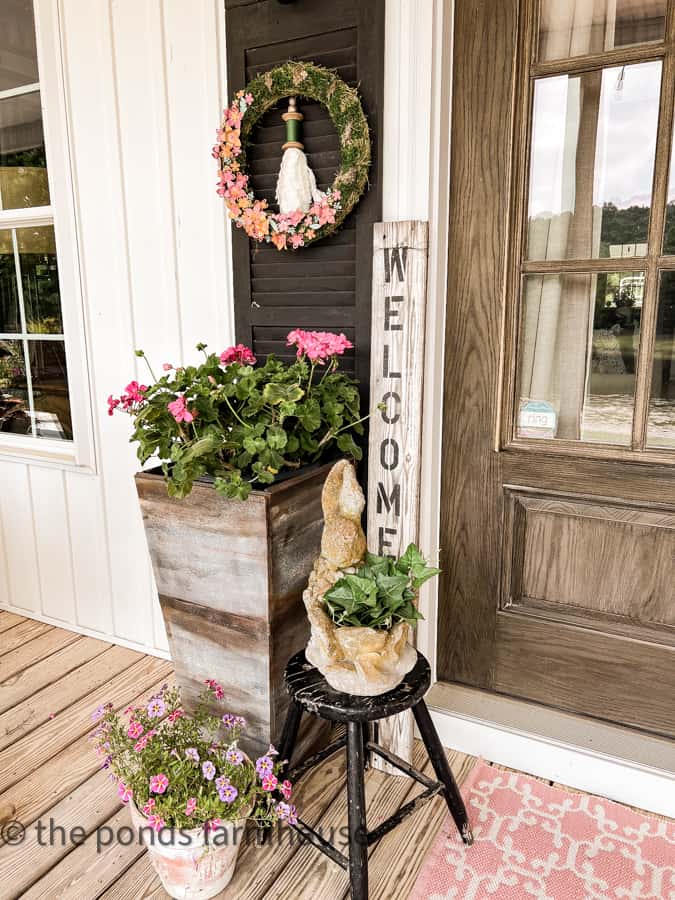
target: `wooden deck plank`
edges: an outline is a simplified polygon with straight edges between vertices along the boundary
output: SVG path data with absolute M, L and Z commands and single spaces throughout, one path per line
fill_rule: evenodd
M 115 646 L 66 675 L 0 715 L 0 751 L 26 735 L 45 722 L 56 716 L 79 700 L 92 694 L 94 690 L 106 684 L 143 657 L 141 653 L 119 646 Z
M 26 890 L 74 849 L 69 837 L 73 828 L 83 828 L 86 836 L 113 815 L 121 805 L 107 772 L 99 771 L 48 811 L 48 815 L 39 820 L 44 827 L 41 838 L 35 825 L 28 827 L 24 841 L 18 846 L 3 844 L 0 848 L 0 882 L 3 886 L 3 899 L 10 900 L 24 896 Z M 53 822 L 55 839 L 50 839 L 50 822 Z M 65 829 L 65 835 L 56 830 L 57 826 Z
M 101 686 L 88 696 L 81 699 L 36 731 L 31 733 L 0 752 L 0 791 L 4 791 L 92 728 L 91 713 L 98 706 L 109 701 L 118 706 L 137 694 L 139 690 L 170 674 L 172 666 L 166 661 L 150 657 L 143 657 L 108 683 Z
M 100 761 L 93 751 L 91 742 L 86 734 L 56 754 L 38 768 L 0 795 L 0 821 L 13 818 L 26 825 L 32 823 L 98 771 L 100 767 Z M 140 703 L 149 695 L 157 691 L 165 679 L 163 678 L 143 689 L 140 694 L 118 695 L 117 709 Z M 91 724 L 87 715 L 89 729 Z
M 4 680 L 0 685 L 0 713 L 7 711 L 78 667 L 101 654 L 111 647 L 109 643 L 88 637 L 82 637 L 72 643 Z
M 4 610 L 0 610 L 0 633 L 1 633 L 9 629 L 22 622 L 26 621 L 24 617 L 14 613 Z
M 258 847 L 251 834 L 247 834 L 247 841 L 241 849 L 234 877 L 227 891 L 227 896 L 241 900 L 256 900 L 261 897 L 288 864 L 299 845 L 297 836 L 284 825 L 272 835 L 266 846 Z M 345 757 L 343 751 L 322 762 L 309 776 L 299 782 L 293 799 L 307 821 L 317 821 L 344 788 L 345 776 Z M 146 900 L 168 897 L 146 854 L 140 859 L 104 895 L 105 900 L 130 900 L 134 898 Z
M 55 630 L 53 626 L 34 620 L 27 619 L 15 625 L 2 633 L 0 637 L 0 656 L 3 656 L 16 648 L 21 648 L 34 638 L 51 630 Z
M 103 824 L 100 840 L 104 843 L 111 839 L 111 844 L 97 851 L 96 834 L 90 834 L 86 840 L 41 877 L 29 890 L 23 893 L 22 900 L 86 900 L 99 897 L 145 850 L 136 837 L 130 844 L 123 846 L 111 835 L 117 835 L 120 828 L 131 826 L 129 810 L 125 806 Z M 112 831 L 103 831 L 105 827 Z
M 407 820 L 406 825 L 399 827 L 384 837 L 372 851 L 369 862 L 369 900 L 391 900 L 395 897 L 408 897 L 427 854 L 442 827 L 454 827 L 443 798 L 437 797 L 427 803 Z M 446 754 L 456 780 L 460 787 L 476 762 L 476 758 L 449 749 Z M 422 770 L 431 777 L 435 777 L 428 761 Z
M 40 623 L 36 623 L 44 629 L 37 635 L 0 656 L 0 682 L 4 682 L 29 667 L 57 651 L 78 641 L 81 637 L 77 633 L 56 628 Z M 4 637 L 14 633 L 22 624 L 0 636 L 0 643 Z

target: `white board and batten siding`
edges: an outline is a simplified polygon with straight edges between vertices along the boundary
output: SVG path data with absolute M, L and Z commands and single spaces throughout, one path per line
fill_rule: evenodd
M 141 346 L 156 365 L 196 360 L 195 344 L 202 339 L 219 351 L 233 341 L 229 244 L 222 202 L 215 193 L 215 166 L 209 154 L 225 98 L 224 14 L 222 0 L 194 0 L 188 4 L 164 0 L 35 0 L 45 121 L 53 106 L 64 105 L 73 199 L 73 241 L 59 241 L 59 256 L 74 262 L 79 282 L 63 304 L 81 304 L 89 383 L 71 383 L 71 394 L 91 405 L 94 458 L 86 467 L 8 454 L 0 444 L 0 607 L 165 656 L 168 647 L 152 577 L 132 475 L 138 467 L 134 449 L 128 442 L 130 422 L 125 416 L 107 416 L 106 396 L 119 393 L 132 378 L 145 379 L 143 364 L 132 352 Z
M 368 506 L 368 543 L 371 553 L 395 557 L 401 555 L 409 543 L 419 541 L 419 509 L 421 474 L 423 389 L 428 240 L 428 223 L 424 221 L 397 221 L 374 224 L 373 230 L 372 348 L 371 355 L 371 417 L 369 437 Z M 411 763 L 414 731 L 412 714 L 408 711 L 378 723 L 378 742 Z M 380 757 L 373 757 L 372 765 L 392 774 L 401 774 Z

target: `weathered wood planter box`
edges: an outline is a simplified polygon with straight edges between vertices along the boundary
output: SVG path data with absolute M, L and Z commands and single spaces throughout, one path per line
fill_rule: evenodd
M 250 753 L 267 750 L 268 743 L 278 741 L 288 703 L 282 673 L 289 658 L 306 644 L 309 628 L 301 596 L 320 546 L 322 527 L 321 490 L 331 464 L 309 468 L 262 491 L 253 491 L 246 502 L 229 500 L 217 494 L 212 484 L 199 481 L 185 500 L 170 499 L 162 475 L 146 471 L 135 478 L 150 553 L 178 683 L 189 707 L 204 687 L 204 679 L 214 678 L 224 686 L 231 711 L 245 716 L 249 724 L 243 747 Z M 307 734 L 299 749 L 300 753 L 317 736 Z

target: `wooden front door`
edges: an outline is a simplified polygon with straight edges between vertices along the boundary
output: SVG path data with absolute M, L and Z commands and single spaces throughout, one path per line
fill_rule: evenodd
M 438 677 L 666 735 L 675 736 L 675 162 L 671 163 L 675 80 L 675 0 L 455 0 L 452 153 L 444 417 Z

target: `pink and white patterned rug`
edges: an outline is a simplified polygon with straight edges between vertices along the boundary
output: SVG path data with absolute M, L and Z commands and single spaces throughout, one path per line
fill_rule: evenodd
M 476 840 L 471 848 L 463 845 L 450 819 L 445 822 L 423 865 L 409 900 L 619 900 L 675 900 L 675 822 L 644 815 L 605 799 L 555 788 L 525 775 L 502 771 L 479 761 L 461 787 Z

